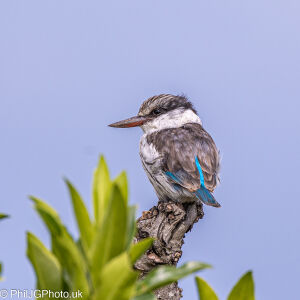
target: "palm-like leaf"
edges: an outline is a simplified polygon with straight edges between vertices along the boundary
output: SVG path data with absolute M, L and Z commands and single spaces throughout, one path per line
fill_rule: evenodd
M 197 288 L 198 288 L 199 299 L 202 300 L 218 300 L 218 298 L 214 291 L 209 285 L 206 281 L 201 278 L 197 276 L 195 279 L 196 279 Z
M 228 297 L 228 300 L 253 300 L 255 299 L 254 290 L 254 283 L 251 270 L 243 275 L 237 283 L 233 288 Z
M 137 287 L 137 295 L 145 294 L 176 281 L 189 275 L 192 273 L 208 268 L 212 266 L 198 262 L 189 262 L 177 268 L 173 266 L 165 266 L 159 267 L 150 272 L 144 279 L 138 282 Z
M 9 217 L 8 215 L 1 213 L 0 214 L 0 220 L 2 220 Z M 2 275 L 2 265 L 0 262 L 0 281 L 2 281 L 3 280 Z
M 134 270 L 133 265 L 152 245 L 154 239 L 148 238 L 132 245 L 136 229 L 135 212 L 137 207 L 128 205 L 128 187 L 126 173 L 122 173 L 114 180 L 110 179 L 108 167 L 102 156 L 94 173 L 93 186 L 93 206 L 95 219 L 91 220 L 89 213 L 79 193 L 69 181 L 65 180 L 68 188 L 80 236 L 76 242 L 62 222 L 57 212 L 51 207 L 40 199 L 33 197 L 34 206 L 47 228 L 51 236 L 51 251 L 46 248 L 39 239 L 29 232 L 27 238 L 28 247 L 27 254 L 34 268 L 37 278 L 37 287 L 43 289 L 75 291 L 80 290 L 83 294 L 84 299 L 99 300 L 152 300 L 156 299 L 153 293 L 154 290 L 199 270 L 209 267 L 208 265 L 194 262 L 186 264 L 179 268 L 168 266 L 161 267 L 151 272 L 142 280 L 138 280 L 138 272 Z

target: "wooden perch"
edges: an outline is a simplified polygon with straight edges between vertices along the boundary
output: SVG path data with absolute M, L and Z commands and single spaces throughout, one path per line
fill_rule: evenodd
M 194 223 L 201 219 L 204 215 L 201 203 L 195 203 L 183 204 L 172 202 L 159 202 L 157 206 L 152 207 L 149 211 L 144 211 L 142 215 L 137 221 L 137 229 L 136 242 L 147 237 L 151 237 L 155 238 L 153 246 L 139 259 L 135 265 L 135 268 L 141 271 L 141 278 L 142 278 L 155 267 L 159 265 L 172 265 L 176 266 L 182 254 L 182 250 L 181 250 L 184 240 L 185 234 L 192 229 Z M 179 300 L 182 296 L 182 291 L 177 282 L 157 290 L 156 295 L 157 299 L 166 300 Z

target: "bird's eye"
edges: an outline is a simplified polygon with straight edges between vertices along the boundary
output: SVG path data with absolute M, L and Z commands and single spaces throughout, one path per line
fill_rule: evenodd
M 153 115 L 157 115 L 161 114 L 162 111 L 159 109 L 154 109 L 152 112 Z

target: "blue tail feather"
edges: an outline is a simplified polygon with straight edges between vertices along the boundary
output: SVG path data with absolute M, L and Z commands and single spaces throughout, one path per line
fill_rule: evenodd
M 216 207 L 220 207 L 221 205 L 216 201 L 214 197 L 204 186 L 200 186 L 200 188 L 194 193 L 200 201 L 202 201 L 204 204 Z

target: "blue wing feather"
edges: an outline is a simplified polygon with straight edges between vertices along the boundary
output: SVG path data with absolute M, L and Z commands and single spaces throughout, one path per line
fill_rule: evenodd
M 200 179 L 200 184 L 201 186 L 205 186 L 204 180 L 204 176 L 202 170 L 202 169 L 197 156 L 195 157 L 195 161 L 198 171 L 199 171 Z
M 176 176 L 172 173 L 168 171 L 167 170 L 166 174 L 168 177 L 174 181 L 176 182 L 173 185 L 176 190 L 178 190 L 182 189 L 181 182 L 177 176 Z
M 166 175 L 177 183 L 180 184 L 181 182 L 178 177 L 177 177 L 172 173 L 168 171 L 167 170 Z
M 197 168 L 199 172 L 200 178 L 200 187 L 195 193 L 195 194 L 199 200 L 200 200 L 204 203 L 211 206 L 220 207 L 220 205 L 215 199 L 211 193 L 206 189 L 204 181 L 204 177 L 201 166 L 200 164 L 197 156 L 195 156 L 195 161 Z

